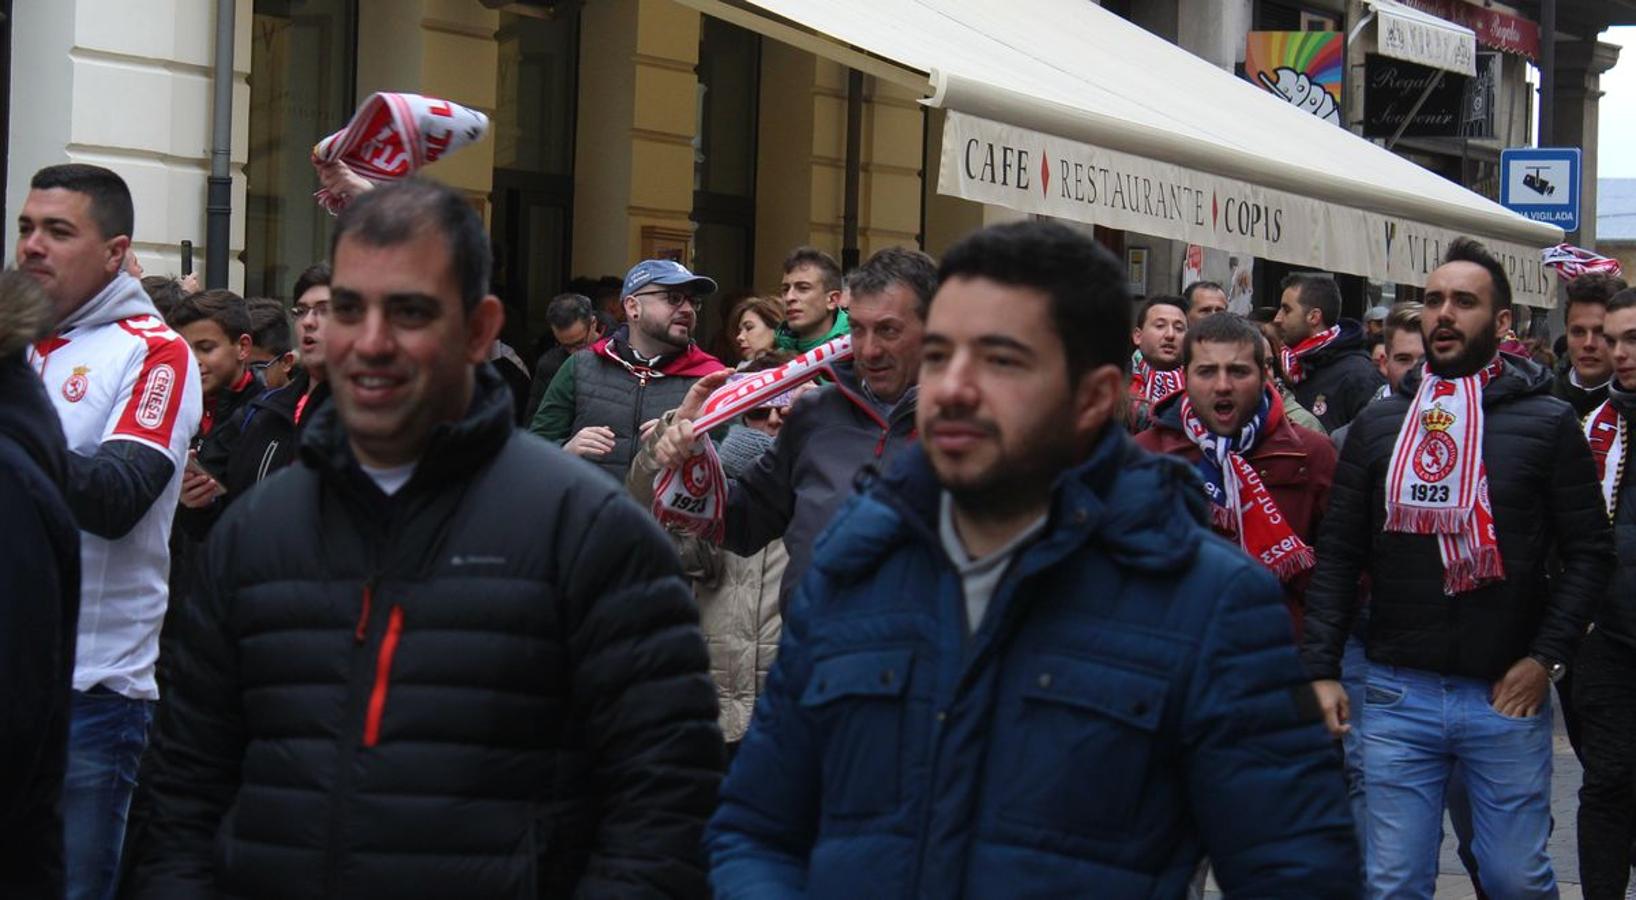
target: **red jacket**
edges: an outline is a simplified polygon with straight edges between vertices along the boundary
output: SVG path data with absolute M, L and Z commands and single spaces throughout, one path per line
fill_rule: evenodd
M 1293 424 L 1285 417 L 1246 457 L 1254 467 L 1295 534 L 1315 548 L 1318 530 L 1327 507 L 1338 453 L 1328 437 Z M 1133 438 L 1138 445 L 1152 452 L 1174 455 L 1195 464 L 1201 459 L 1201 451 L 1180 428 L 1180 393 L 1160 402 L 1153 410 L 1153 425 Z M 1285 593 L 1296 630 L 1299 635 L 1304 592 L 1311 573 L 1310 569 L 1285 584 Z M 1235 536 L 1222 535 L 1235 541 Z

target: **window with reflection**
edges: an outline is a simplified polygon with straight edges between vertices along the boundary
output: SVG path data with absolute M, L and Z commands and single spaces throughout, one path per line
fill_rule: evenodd
M 695 187 L 692 220 L 696 223 L 694 269 L 715 278 L 724 297 L 752 288 L 756 173 L 756 142 L 759 106 L 760 37 L 755 33 L 710 16 L 702 16 L 698 68 L 698 120 L 695 143 Z M 701 318 L 697 340 L 704 346 L 713 346 L 727 309 L 717 309 Z
M 563 290 L 572 273 L 566 271 L 570 260 L 579 32 L 578 8 L 561 5 L 542 15 L 500 13 L 497 100 L 492 123 L 495 149 L 492 237 L 495 252 L 494 291 L 508 307 L 508 326 L 504 338 L 520 350 L 549 335 L 543 313 L 550 299 Z
M 344 126 L 354 111 L 357 0 L 254 0 L 251 33 L 250 100 L 244 259 L 246 296 L 287 296 L 297 275 L 309 265 L 326 258 L 333 219 L 312 198 L 319 185 L 309 157 L 311 147 L 324 136 Z

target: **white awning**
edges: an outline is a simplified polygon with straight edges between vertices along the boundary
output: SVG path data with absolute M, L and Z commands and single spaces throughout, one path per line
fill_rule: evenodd
M 1476 37 L 1472 30 L 1394 0 L 1368 0 L 1376 13 L 1378 48 L 1383 55 L 1467 76 L 1475 76 Z
M 1562 241 L 1560 228 L 1533 222 L 1220 69 L 1085 0 L 677 0 L 690 6 L 928 94 L 927 104 L 948 110 L 937 190 L 944 194 L 1283 261 L 1421 286 L 1450 239 L 1462 233 L 1482 239 L 1506 262 L 1519 303 L 1553 306 L 1554 275 L 1540 265 L 1540 249 Z

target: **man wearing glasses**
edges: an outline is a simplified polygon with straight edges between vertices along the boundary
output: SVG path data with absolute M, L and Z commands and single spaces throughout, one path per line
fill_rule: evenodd
M 626 323 L 609 336 L 570 356 L 554 376 L 529 430 L 596 465 L 623 483 L 644 425 L 680 405 L 690 386 L 702 376 L 727 368 L 719 360 L 697 347 L 691 339 L 702 305 L 702 297 L 716 291 L 716 283 L 671 260 L 655 259 L 640 262 L 627 273 L 622 289 Z

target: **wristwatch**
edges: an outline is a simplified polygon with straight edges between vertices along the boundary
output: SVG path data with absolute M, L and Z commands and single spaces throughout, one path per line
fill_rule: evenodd
M 1530 658 L 1534 660 L 1547 670 L 1549 681 L 1554 684 L 1559 682 L 1566 674 L 1567 668 L 1564 663 L 1551 661 L 1537 654 L 1530 654 Z

